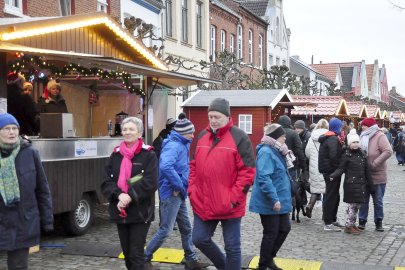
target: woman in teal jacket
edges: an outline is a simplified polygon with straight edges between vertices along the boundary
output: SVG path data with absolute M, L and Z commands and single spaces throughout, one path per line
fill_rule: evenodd
M 260 251 L 259 269 L 267 269 L 276 270 L 281 269 L 274 263 L 274 258 L 285 240 L 291 228 L 289 217 L 292 208 L 290 178 L 288 171 L 288 166 L 292 166 L 293 157 L 287 147 L 285 143 L 286 138 L 284 129 L 278 124 L 271 124 L 265 128 L 265 134 L 257 148 L 256 175 L 251 196 L 249 211 L 260 214 L 261 221 L 263 228 L 263 234 Z

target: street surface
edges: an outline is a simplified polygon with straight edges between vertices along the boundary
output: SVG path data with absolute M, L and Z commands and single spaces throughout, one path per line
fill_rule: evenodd
M 311 260 L 323 262 L 335 262 L 345 264 L 360 264 L 370 266 L 363 269 L 376 269 L 380 266 L 393 266 L 389 270 L 400 266 L 405 267 L 405 170 L 405 166 L 398 166 L 394 155 L 389 161 L 389 180 L 386 191 L 385 200 L 385 207 L 384 232 L 376 232 L 372 221 L 373 217 L 372 205 L 366 230 L 363 234 L 356 236 L 346 234 L 342 232 L 323 232 L 323 224 L 321 220 L 321 207 L 314 208 L 312 220 L 302 216 L 300 225 L 292 221 L 292 229 L 286 241 L 278 254 L 280 258 Z M 61 231 L 57 228 L 54 234 L 42 238 L 42 244 L 56 244 L 56 247 L 42 248 L 40 252 L 30 255 L 30 270 L 57 269 L 75 269 L 96 270 L 125 269 L 124 261 L 118 258 L 72 255 L 65 255 L 61 254 L 64 245 L 71 243 L 94 243 L 99 246 L 118 245 L 119 241 L 115 225 L 108 222 L 108 214 L 105 206 L 97 206 L 97 215 L 94 225 L 86 235 L 79 237 L 68 237 L 61 235 Z M 259 255 L 261 236 L 261 226 L 259 216 L 248 212 L 242 223 L 242 255 Z M 174 231 L 163 247 L 181 248 L 179 231 Z M 160 263 L 153 263 L 163 270 L 170 270 L 185 269 L 182 265 Z M 345 205 L 342 201 L 339 208 L 339 221 L 344 224 L 344 215 Z M 148 240 L 157 229 L 158 222 L 154 221 L 148 234 Z M 219 225 L 215 238 L 217 242 L 222 243 L 222 234 Z M 0 269 L 5 269 L 5 258 L 0 256 Z M 300 269 L 298 268 L 284 268 L 288 269 Z M 215 269 L 213 266 L 208 269 Z

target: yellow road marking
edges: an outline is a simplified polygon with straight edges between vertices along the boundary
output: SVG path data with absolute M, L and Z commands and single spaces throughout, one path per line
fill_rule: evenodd
M 180 264 L 182 261 L 184 257 L 184 251 L 179 249 L 165 248 L 159 248 L 154 254 L 152 260 L 154 262 L 172 263 L 176 264 Z M 117 258 L 124 259 L 125 257 L 122 252 L 121 252 Z
M 277 265 L 281 268 L 285 270 L 319 270 L 321 266 L 322 262 L 316 261 L 311 261 L 295 259 L 275 258 L 275 261 Z M 259 256 L 255 256 L 251 261 L 249 265 L 249 268 L 254 269 L 258 268 Z

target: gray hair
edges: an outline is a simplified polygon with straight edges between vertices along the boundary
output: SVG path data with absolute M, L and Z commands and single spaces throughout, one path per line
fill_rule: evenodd
M 274 123 L 273 124 L 269 124 L 264 127 L 264 134 L 266 134 L 266 135 L 271 133 L 281 126 L 280 124 Z
M 327 120 L 322 118 L 323 119 L 321 119 L 318 121 L 316 126 L 315 129 L 329 129 L 329 124 Z
M 142 134 L 143 132 L 143 124 L 142 120 L 136 117 L 127 117 L 122 121 L 121 128 L 122 130 L 123 128 L 123 126 L 128 123 L 132 123 L 136 125 L 138 132 Z

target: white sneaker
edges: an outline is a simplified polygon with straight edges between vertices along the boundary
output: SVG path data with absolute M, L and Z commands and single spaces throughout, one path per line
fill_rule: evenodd
M 340 232 L 341 230 L 341 229 L 337 227 L 332 224 L 327 224 L 329 225 L 324 225 L 324 231 L 329 231 Z

